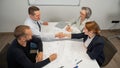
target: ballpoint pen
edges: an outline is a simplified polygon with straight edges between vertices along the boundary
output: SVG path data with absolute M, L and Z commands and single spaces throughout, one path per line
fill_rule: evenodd
M 78 64 L 83 61 L 81 60 L 76 63 L 77 64 Z
M 73 68 L 78 68 L 78 64 L 83 61 L 81 60 L 77 62 L 75 67 Z

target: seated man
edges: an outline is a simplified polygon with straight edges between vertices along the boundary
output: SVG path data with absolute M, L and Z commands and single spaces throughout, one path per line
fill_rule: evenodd
M 42 28 L 41 29 L 41 24 L 46 25 L 48 25 L 48 22 L 44 22 L 40 20 L 40 14 L 41 16 L 40 9 L 39 8 L 35 6 L 32 6 L 28 8 L 28 12 L 29 16 L 28 14 L 29 17 L 25 20 L 24 25 L 25 25 L 29 26 L 32 31 L 32 34 L 40 38 L 42 38 L 40 39 L 47 41 L 45 40 L 50 40 L 55 39 L 55 34 L 53 33 L 49 33 L 41 32 Z
M 33 37 L 32 39 L 32 33 L 29 26 L 21 25 L 19 26 L 17 26 L 14 31 L 14 34 L 15 38 L 8 49 L 7 54 L 8 68 L 40 68 L 46 65 L 57 58 L 57 55 L 55 54 L 53 54 L 48 58 L 44 60 L 41 59 L 42 54 L 37 55 L 36 59 L 36 63 L 34 63 L 27 57 L 28 55 L 26 54 L 28 54 L 26 49 L 29 43 L 34 42 L 41 45 L 41 40 L 39 38 Z M 38 50 L 40 51 L 42 51 L 42 47 L 41 49 Z M 39 52 L 41 53 L 43 52 Z

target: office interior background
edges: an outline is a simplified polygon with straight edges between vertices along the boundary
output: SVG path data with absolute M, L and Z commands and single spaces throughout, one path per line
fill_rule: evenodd
M 116 23 L 111 23 L 113 19 L 114 20 L 118 20 L 116 21 L 120 20 L 120 0 L 80 0 L 80 6 L 39 6 L 39 7 L 41 11 L 41 20 L 46 21 L 54 22 L 55 21 L 72 21 L 74 20 L 79 16 L 81 7 L 86 6 L 91 8 L 92 10 L 92 15 L 90 19 L 93 20 L 94 20 L 100 25 L 101 29 L 119 29 L 120 24 L 119 23 L 115 24 Z M 28 15 L 27 10 L 29 6 L 28 4 L 28 0 L 0 0 L 0 32 L 13 32 L 14 29 L 17 25 L 24 24 L 24 22 L 26 18 Z
M 95 20 L 99 25 L 102 30 L 119 30 L 118 34 L 120 34 L 120 0 L 80 0 L 80 5 L 78 6 L 37 6 L 40 8 L 41 14 L 41 20 L 51 22 L 68 21 L 72 21 L 76 20 L 79 16 L 80 15 L 80 11 L 81 7 L 86 6 L 86 7 L 90 7 L 92 10 L 92 17 L 91 15 L 90 20 Z M 0 0 L 0 33 L 13 32 L 15 27 L 19 25 L 24 24 L 25 19 L 28 17 L 28 7 L 31 5 L 28 5 L 28 0 Z M 119 57 L 120 55 L 119 50 L 120 52 L 120 46 L 119 39 L 114 38 L 110 40 L 114 45 L 117 49 L 118 51 L 117 56 L 116 54 L 113 61 L 106 67 L 104 68 L 118 68 L 120 67 L 119 63 L 120 63 Z M 105 31 L 102 34 L 107 37 L 114 35 L 116 33 L 109 31 L 111 32 Z M 119 21 L 118 23 L 112 22 L 114 21 Z M 1 41 L 0 43 L 1 45 Z

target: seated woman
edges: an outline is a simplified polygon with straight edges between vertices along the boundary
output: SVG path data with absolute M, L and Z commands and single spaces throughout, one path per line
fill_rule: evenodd
M 78 32 L 82 32 L 86 22 L 89 21 L 90 16 L 91 18 L 92 10 L 88 7 L 82 7 L 80 12 L 80 16 L 78 18 L 75 22 L 69 23 L 71 24 L 66 27 L 66 31 L 74 33 L 75 32 L 76 34 L 76 30 L 75 27 L 78 27 L 76 28 L 80 31 Z M 74 28 L 71 28 L 72 27 Z
M 83 38 L 84 45 L 87 50 L 87 53 L 91 59 L 96 59 L 99 65 L 101 66 L 105 59 L 103 51 L 104 45 L 104 41 L 102 37 L 100 35 L 100 29 L 98 25 L 95 21 L 89 21 L 91 22 L 86 22 L 85 26 L 83 30 L 84 33 L 74 34 L 67 34 L 59 33 L 58 36 L 60 38 L 64 37 L 68 37 L 72 39 L 79 39 Z

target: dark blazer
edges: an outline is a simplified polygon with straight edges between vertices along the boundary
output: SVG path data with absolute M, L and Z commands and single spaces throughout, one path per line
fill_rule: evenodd
M 103 38 L 99 35 L 96 35 L 90 43 L 87 48 L 87 53 L 91 59 L 96 59 L 99 65 L 101 66 L 105 59 L 103 51 L 104 46 L 104 42 Z M 88 35 L 83 34 L 85 33 L 80 33 L 78 34 L 72 34 L 72 39 L 76 38 L 77 39 L 83 38 L 83 42 L 85 42 L 87 40 L 88 36 Z

